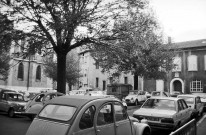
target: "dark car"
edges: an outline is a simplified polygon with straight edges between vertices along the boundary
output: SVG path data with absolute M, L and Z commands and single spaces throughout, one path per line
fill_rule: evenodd
M 64 134 L 71 135 L 112 135 L 116 134 L 121 135 L 150 135 L 150 128 L 147 124 L 143 123 L 139 123 L 137 119 L 128 116 L 127 112 L 120 101 L 114 98 L 108 98 L 97 96 L 79 96 L 72 95 L 68 96 L 63 96 L 50 100 L 44 107 L 32 122 L 26 134 L 27 135 L 66 135 Z

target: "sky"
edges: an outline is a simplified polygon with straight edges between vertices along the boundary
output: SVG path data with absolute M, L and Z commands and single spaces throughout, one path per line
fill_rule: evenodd
M 173 42 L 179 42 L 195 40 L 202 39 L 206 39 L 206 0 L 150 0 L 150 4 L 154 11 L 159 22 L 163 28 L 163 30 L 166 36 L 170 36 L 171 37 Z

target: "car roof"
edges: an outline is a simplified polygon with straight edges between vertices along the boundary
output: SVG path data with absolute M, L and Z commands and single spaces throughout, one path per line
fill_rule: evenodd
M 164 99 L 177 101 L 178 99 L 179 98 L 171 97 L 167 97 L 155 96 L 153 98 L 153 96 L 148 99 Z
M 79 107 L 87 103 L 88 102 L 99 99 L 112 100 L 116 100 L 113 98 L 105 98 L 105 96 L 95 96 L 79 95 L 65 95 L 67 96 L 63 96 L 57 97 L 53 99 L 48 103 L 53 104 L 61 104 L 66 105 Z
M 198 95 L 186 94 L 181 94 L 176 97 L 182 96 L 187 97 L 198 97 Z

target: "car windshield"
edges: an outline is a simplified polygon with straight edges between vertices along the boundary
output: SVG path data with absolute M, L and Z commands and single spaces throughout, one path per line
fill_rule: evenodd
M 23 95 L 19 94 L 10 93 L 9 95 L 8 93 L 8 100 L 11 101 L 24 101 L 24 99 Z
M 154 92 L 153 91 L 152 96 L 160 96 L 161 93 L 159 92 Z
M 175 102 L 173 100 L 163 99 L 149 99 L 143 104 L 142 108 L 150 108 L 155 109 L 170 110 L 175 110 Z
M 48 105 L 40 112 L 39 116 L 41 117 L 53 119 L 57 120 L 66 121 L 70 120 L 74 114 L 76 110 L 76 108 L 71 106 L 55 105 Z
M 192 97 L 180 96 L 177 97 L 180 98 L 181 98 L 185 100 L 187 104 L 193 104 L 194 102 L 194 98 Z

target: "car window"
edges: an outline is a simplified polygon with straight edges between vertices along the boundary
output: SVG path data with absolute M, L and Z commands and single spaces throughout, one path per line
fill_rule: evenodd
M 66 121 L 70 120 L 74 114 L 76 110 L 76 108 L 71 106 L 55 105 L 48 104 L 40 113 L 39 116 L 44 118 L 48 118 L 57 120 Z
M 90 106 L 83 114 L 80 120 L 80 121 L 79 125 L 80 129 L 84 129 L 93 127 L 93 123 L 95 111 L 95 107 L 94 106 Z
M 200 97 L 197 97 L 196 99 L 196 103 L 201 103 Z
M 153 91 L 152 96 L 160 96 L 160 92 L 154 92 Z
M 182 104 L 179 99 L 178 104 L 178 110 L 180 111 L 184 109 Z
M 17 94 L 8 94 L 8 100 L 11 101 L 24 101 L 23 95 Z
M 46 95 L 45 99 L 43 100 L 47 101 L 51 99 L 50 96 L 52 95 Z
M 142 108 L 153 108 L 157 109 L 170 110 L 175 110 L 175 102 L 173 100 L 161 99 L 149 99 L 143 104 Z
M 194 102 L 194 98 L 192 97 L 182 96 L 178 96 L 178 98 L 181 98 L 185 100 L 187 104 L 193 104 Z
M 97 117 L 97 124 L 98 126 L 103 125 L 109 124 L 114 122 L 113 118 L 112 105 L 111 104 L 107 104 L 103 106 L 100 110 Z
M 37 102 L 42 102 L 43 100 L 44 94 L 41 94 L 37 96 L 35 100 Z
M 188 108 L 187 104 L 186 104 L 185 100 L 181 100 L 182 102 L 183 107 L 184 109 Z
M 115 120 L 118 121 L 124 120 L 127 119 L 127 114 L 125 110 L 122 105 L 118 102 L 115 102 L 114 106 L 115 116 Z

